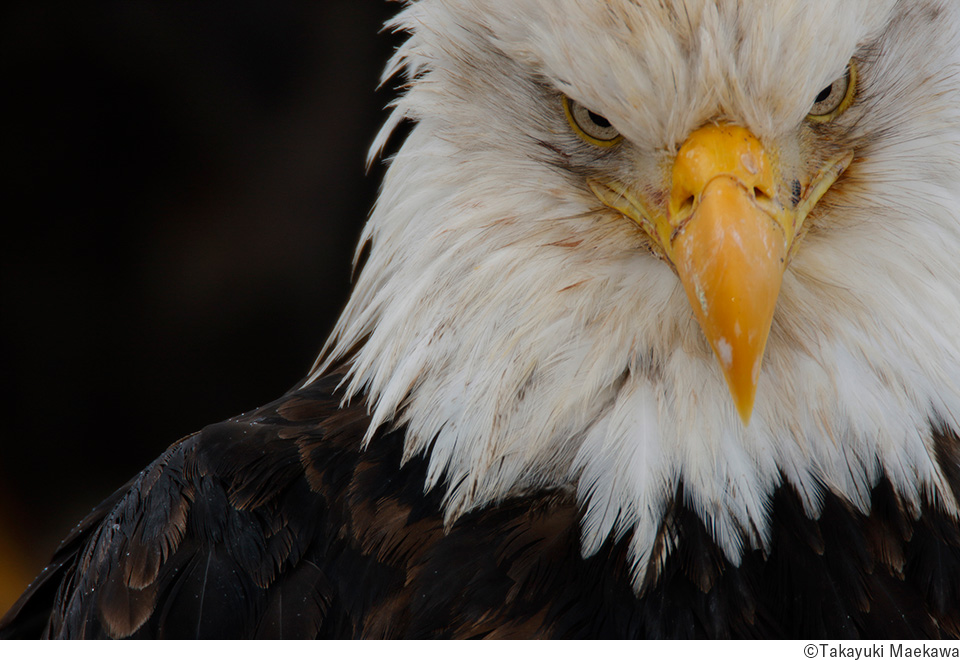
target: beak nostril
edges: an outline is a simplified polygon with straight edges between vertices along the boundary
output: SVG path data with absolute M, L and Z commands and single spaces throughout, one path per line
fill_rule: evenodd
M 691 213 L 695 204 L 695 196 L 692 194 L 690 194 L 681 202 L 677 209 L 677 213 L 678 217 L 684 217 L 690 213 Z
M 763 202 L 771 200 L 771 198 L 762 188 L 754 186 L 753 191 L 753 195 L 755 200 Z

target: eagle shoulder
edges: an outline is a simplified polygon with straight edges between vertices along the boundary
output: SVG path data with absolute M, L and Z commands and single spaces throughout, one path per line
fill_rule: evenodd
M 811 518 L 797 492 L 783 484 L 768 504 L 772 534 L 768 548 L 746 548 L 740 564 L 731 563 L 685 496 L 681 483 L 664 515 L 645 582 L 637 593 L 631 578 L 630 532 L 609 540 L 587 557 L 582 552 L 580 521 L 582 512 L 573 489 L 550 489 L 518 495 L 468 513 L 445 526 L 442 487 L 424 491 L 429 461 L 419 455 L 403 460 L 404 429 L 383 429 L 364 449 L 362 439 L 370 422 L 364 400 L 341 406 L 336 376 L 317 381 L 257 410 L 211 426 L 172 445 L 161 457 L 93 511 L 65 540 L 47 568 L 0 623 L 0 637 L 282 638 L 663 637 L 925 637 L 960 636 L 960 532 L 955 519 L 931 502 L 911 512 L 886 478 L 874 486 L 868 514 L 825 488 L 819 517 Z M 941 461 L 955 461 L 960 442 L 946 430 L 936 436 Z
M 362 401 L 343 408 L 333 391 L 339 379 L 331 376 L 256 410 L 209 427 L 180 441 L 98 507 L 65 539 L 49 566 L 0 623 L 0 636 L 179 638 L 451 637 L 536 635 L 544 615 L 542 598 L 532 603 L 528 587 L 535 582 L 564 580 L 563 561 L 578 561 L 577 508 L 571 493 L 546 492 L 467 517 L 452 530 L 444 528 L 439 492 L 424 492 L 426 462 L 416 457 L 402 465 L 402 430 L 381 433 L 366 450 L 360 443 L 370 421 Z

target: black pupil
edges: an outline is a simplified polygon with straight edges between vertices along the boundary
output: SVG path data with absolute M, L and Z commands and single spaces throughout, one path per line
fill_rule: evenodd
M 612 127 L 610 123 L 606 118 L 595 113 L 591 111 L 588 111 L 588 115 L 591 121 L 596 125 L 602 128 L 607 128 Z
M 819 93 L 815 100 L 816 103 L 820 103 L 826 100 L 830 95 L 832 91 L 833 85 L 830 85 Z

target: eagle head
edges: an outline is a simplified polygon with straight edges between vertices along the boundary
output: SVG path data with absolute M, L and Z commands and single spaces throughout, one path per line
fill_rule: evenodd
M 960 5 L 942 0 L 825 0 L 818 3 L 673 0 L 654 3 L 570 0 L 419 0 L 409 3 L 390 26 L 410 34 L 387 68 L 386 79 L 401 74 L 407 82 L 371 154 L 376 155 L 400 121 L 414 124 L 393 159 L 362 240 L 370 253 L 315 374 L 346 361 L 345 397 L 367 393 L 373 419 L 367 442 L 382 425 L 405 427 L 405 454 L 429 457 L 426 488 L 442 488 L 446 519 L 519 493 L 548 488 L 575 490 L 581 504 L 583 553 L 628 532 L 636 584 L 657 559 L 654 548 L 670 503 L 680 493 L 735 565 L 746 549 L 768 547 L 770 498 L 785 484 L 797 492 L 809 516 L 816 516 L 826 490 L 867 512 L 871 488 L 886 477 L 907 510 L 917 511 L 924 497 L 956 515 L 957 503 L 938 458 L 935 434 L 960 428 Z

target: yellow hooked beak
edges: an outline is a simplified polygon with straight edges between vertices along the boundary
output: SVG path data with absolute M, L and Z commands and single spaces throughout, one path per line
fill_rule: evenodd
M 651 237 L 676 270 L 695 315 L 716 356 L 741 419 L 746 426 L 752 414 L 762 360 L 786 263 L 808 212 L 853 159 L 850 152 L 826 165 L 810 182 L 802 196 L 782 184 L 779 173 L 758 139 L 742 126 L 723 124 L 706 126 L 693 132 L 681 147 L 673 164 L 670 194 L 666 209 L 649 209 L 632 187 L 598 180 L 588 182 L 600 201 L 636 221 Z

